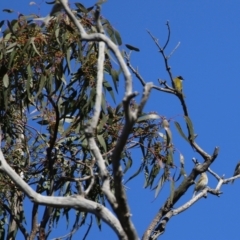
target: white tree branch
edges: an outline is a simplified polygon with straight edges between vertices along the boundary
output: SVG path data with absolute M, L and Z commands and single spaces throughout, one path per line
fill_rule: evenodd
M 125 92 L 125 96 L 127 96 L 132 93 L 132 79 L 130 71 L 129 71 L 127 66 L 117 45 L 112 42 L 108 37 L 101 33 L 97 33 L 87 34 L 86 32 L 79 21 L 74 15 L 68 5 L 68 0 L 60 0 L 60 1 L 68 16 L 72 21 L 80 32 L 81 40 L 92 41 L 102 41 L 106 43 L 109 48 L 110 48 L 117 59 L 122 70 L 125 78 L 125 87 L 126 91 Z
M 91 213 L 99 217 L 111 227 L 115 232 L 120 239 L 127 240 L 126 235 L 123 229 L 118 220 L 107 208 L 102 205 L 90 200 L 88 200 L 81 196 L 77 195 L 66 197 L 43 196 L 37 193 L 17 174 L 7 163 L 5 159 L 1 150 L 0 151 L 0 170 L 8 175 L 15 184 L 17 186 L 30 198 L 30 200 L 41 205 L 61 208 L 68 207 L 72 208 Z

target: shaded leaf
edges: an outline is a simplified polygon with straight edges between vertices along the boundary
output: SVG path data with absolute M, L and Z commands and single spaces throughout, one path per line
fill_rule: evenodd
M 125 174 L 130 167 L 131 169 L 132 163 L 132 158 L 130 157 L 128 157 L 128 162 L 127 160 L 126 166 L 123 172 Z
M 187 173 L 185 172 L 184 168 L 181 168 L 180 171 L 181 175 L 185 176 L 183 177 L 186 178 L 187 177 Z
M 55 0 L 51 2 L 46 2 L 46 4 L 55 4 L 56 1 Z
M 172 140 L 172 134 L 170 129 L 169 128 L 165 128 L 166 135 L 167 137 L 166 141 L 166 145 L 168 148 L 171 144 Z
M 144 168 L 144 174 L 145 180 L 143 188 L 144 187 L 145 189 L 149 180 L 149 172 L 147 164 Z
M 87 10 L 89 13 L 94 7 L 93 5 L 92 7 L 88 7 Z
M 14 42 L 14 43 L 7 45 L 9 46 L 5 49 L 8 50 L 14 48 L 17 44 L 17 42 Z M 6 52 L 10 52 L 12 51 L 8 51 Z
M 118 88 L 119 76 L 117 71 L 113 69 L 112 68 L 110 74 L 111 74 L 114 85 L 116 92 L 118 92 Z
M 41 125 L 48 125 L 49 123 L 49 121 L 47 120 L 43 120 L 36 122 Z
M 136 51 L 139 52 L 140 50 L 140 49 L 128 44 L 125 44 L 126 47 L 130 50 Z
M 0 23 L 0 29 L 2 27 L 5 21 L 6 20 L 2 20 Z
M 157 183 L 157 187 L 155 193 L 155 198 L 159 195 L 160 191 L 162 188 L 166 180 L 165 173 L 163 173 L 159 180 L 158 185 Z
M 121 37 L 119 33 L 115 28 L 114 31 L 115 37 L 119 46 L 122 45 L 122 41 Z
M 180 170 L 179 176 L 177 177 L 176 182 L 182 177 L 180 176 L 184 176 L 185 179 L 187 176 L 187 175 L 183 167 L 181 167 Z
M 79 12 L 88 13 L 89 12 L 88 9 L 85 8 L 83 4 L 79 3 L 75 3 L 75 5 L 79 10 Z
M 184 116 L 184 118 L 188 126 L 190 134 L 190 139 L 193 140 L 195 139 L 193 125 L 191 120 L 188 116 Z
M 7 23 L 8 27 L 12 34 L 14 34 L 14 31 L 10 22 L 7 20 Z
M 15 11 L 11 9 L 10 9 L 5 9 L 1 10 L 4 12 L 11 13 Z
M 148 180 L 145 186 L 144 186 L 145 188 L 149 186 L 150 186 L 151 189 L 152 187 L 152 185 L 154 181 L 160 170 L 160 166 L 158 164 L 154 164 L 151 170 L 150 174 L 148 178 Z
M 174 160 L 173 157 L 173 151 L 172 147 L 169 147 L 167 151 L 167 164 L 169 165 L 173 165 Z
M 144 163 L 143 162 L 139 168 L 136 173 L 135 173 L 130 177 L 126 180 L 125 184 L 129 181 L 135 177 L 142 171 L 144 167 Z
M 116 103 L 114 93 L 112 88 L 108 82 L 106 81 L 104 81 L 103 84 L 104 88 L 107 89 L 107 90 L 110 94 L 115 104 L 115 101 Z
M 188 142 L 189 142 L 189 141 L 185 134 L 184 134 L 180 125 L 178 122 L 174 122 L 175 125 L 180 135 Z
M 145 152 L 144 141 L 143 137 L 140 137 L 139 141 L 139 145 L 142 152 L 143 157 L 145 158 L 146 154 L 145 156 Z
M 35 38 L 33 36 L 31 39 L 31 43 L 35 52 L 41 57 L 41 55 L 38 51 L 36 47 L 34 42 Z
M 103 148 L 105 152 L 107 152 L 107 148 L 106 143 L 103 137 L 103 135 L 97 135 L 98 140 L 100 144 Z

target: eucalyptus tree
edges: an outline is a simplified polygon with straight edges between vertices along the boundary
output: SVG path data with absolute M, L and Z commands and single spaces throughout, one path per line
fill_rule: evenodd
M 53 230 L 53 225 L 57 225 L 62 216 L 69 223 L 70 210 L 75 212 L 74 224 L 69 227 L 69 232 L 64 238 L 70 239 L 86 221 L 92 221 L 93 214 L 99 226 L 104 222 L 114 231 L 119 239 L 139 239 L 138 233 L 131 219 L 131 212 L 123 180 L 124 175 L 132 165 L 133 159 L 131 154 L 133 149 L 137 149 L 142 156 L 138 171 L 127 180 L 131 180 L 139 174 L 143 174 L 145 178 L 145 188 L 154 188 L 156 197 L 164 184 L 170 182 L 171 190 L 160 210 L 156 210 L 156 216 L 147 228 L 142 239 L 154 239 L 163 234 L 167 223 L 173 216 L 184 211 L 208 192 L 219 196 L 221 185 L 230 180 L 224 180 L 213 173 L 220 183 L 216 189 L 205 188 L 185 205 L 173 211 L 172 208 L 194 182 L 194 180 L 200 173 L 205 172 L 218 155 L 218 147 L 210 154 L 203 150 L 196 142 L 196 138 L 183 93 L 175 89 L 172 73 L 168 63 L 169 57 L 165 53 L 170 37 L 170 27 L 167 23 L 169 34 L 165 46 L 160 46 L 155 37 L 149 33 L 163 57 L 169 77 L 169 81 L 161 80 L 156 85 L 145 81 L 137 70 L 132 66 L 130 57 L 132 52 L 139 52 L 138 48 L 128 44 L 123 46 L 120 34 L 100 12 L 103 2 L 99 2 L 93 6 L 87 8 L 80 3 L 76 3 L 74 9 L 70 9 L 67 0 L 60 0 L 49 4 L 53 4 L 52 11 L 44 18 L 34 15 L 19 15 L 17 19 L 10 20 L 2 20 L 0 24 L 3 29 L 0 45 L 0 121 L 1 125 L 0 178 L 1 239 L 15 239 L 21 235 L 26 239 L 48 239 Z M 154 112 L 144 112 L 144 107 L 152 91 L 164 92 L 177 98 L 182 106 L 183 113 L 187 128 L 186 134 L 179 123 L 175 122 L 176 127 L 180 134 L 202 158 L 203 165 L 194 160 L 196 165 L 188 175 L 184 169 L 184 158 L 180 153 L 180 161 L 174 161 L 174 146 L 169 122 L 166 117 Z M 134 98 L 139 94 L 133 90 L 133 76 L 142 83 L 141 96 L 138 103 Z M 26 218 L 24 204 L 31 200 L 31 219 Z M 124 98 L 119 100 L 119 81 L 125 81 Z M 174 174 L 176 166 L 180 169 L 178 176 Z M 9 9 L 3 10 L 12 13 Z

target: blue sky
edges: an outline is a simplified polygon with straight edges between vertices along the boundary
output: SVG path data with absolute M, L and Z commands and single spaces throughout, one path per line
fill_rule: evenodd
M 239 151 L 240 147 L 240 110 L 239 106 L 240 98 L 240 63 L 239 59 L 240 51 L 240 18 L 239 13 L 240 1 L 235 0 L 227 1 L 223 0 L 181 1 L 172 0 L 138 1 L 108 1 L 103 6 L 102 13 L 121 34 L 124 43 L 130 44 L 140 48 L 141 52 L 132 54 L 132 65 L 138 68 L 143 78 L 156 84 L 158 78 L 169 80 L 167 73 L 163 64 L 163 60 L 156 46 L 147 33 L 146 29 L 150 30 L 153 35 L 158 38 L 161 45 L 165 42 L 167 35 L 166 21 L 170 21 L 171 33 L 171 39 L 166 53 L 171 52 L 178 42 L 182 42 L 170 59 L 170 64 L 173 75 L 181 75 L 185 78 L 184 91 L 190 116 L 193 122 L 195 131 L 198 135 L 197 143 L 210 154 L 216 145 L 220 147 L 220 153 L 211 168 L 220 175 L 231 176 L 240 157 Z M 166 232 L 160 239 L 208 240 L 215 239 L 240 239 L 239 227 L 240 213 L 238 206 L 240 199 L 240 179 L 232 185 L 222 186 L 223 194 L 219 197 L 209 195 L 207 199 L 202 199 L 185 212 L 173 218 L 167 225 Z M 167 183 L 155 202 L 153 202 L 155 192 L 143 189 L 143 176 L 139 176 L 127 184 L 129 188 L 127 192 L 135 226 L 141 236 L 154 216 L 165 200 L 170 188 Z M 181 105 L 175 98 L 164 93 L 153 91 L 145 110 L 150 111 L 156 111 L 160 114 L 183 123 Z M 186 170 L 188 174 L 193 166 L 191 159 L 194 157 L 202 160 L 175 131 L 173 124 L 171 124 L 175 146 L 181 151 L 185 158 Z M 29 6 L 29 0 L 10 0 L 0 2 L 0 9 L 10 8 L 25 14 L 25 15 L 38 12 L 37 6 Z M 104 224 L 100 233 L 97 228 L 94 220 L 94 226 L 88 239 L 116 239 L 115 234 Z M 175 206 L 179 207 L 192 197 L 193 186 Z M 41 3 L 40 12 L 43 16 L 47 14 L 51 5 L 46 5 L 42 0 L 35 3 Z M 135 172 L 141 160 L 140 156 L 135 156 L 133 168 L 129 172 L 129 176 Z M 214 188 L 218 183 L 209 174 L 209 186 Z M 141 87 L 138 80 L 134 78 L 134 89 L 141 92 Z M 81 1 L 85 6 L 90 7 L 95 1 Z M 8 19 L 11 15 L 1 12 L 1 19 Z M 84 231 L 79 231 L 73 239 L 80 239 Z

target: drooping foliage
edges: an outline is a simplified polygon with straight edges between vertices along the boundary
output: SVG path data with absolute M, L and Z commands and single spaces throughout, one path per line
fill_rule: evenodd
M 37 192 L 45 195 L 66 196 L 74 194 L 80 194 L 93 184 L 87 198 L 105 205 L 105 198 L 100 187 L 101 183 L 98 177 L 98 167 L 90 153 L 84 132 L 85 124 L 91 119 L 95 102 L 98 48 L 98 42 L 90 42 L 82 41 L 78 31 L 64 12 L 60 12 L 46 25 L 33 20 L 34 16 L 27 16 L 20 14 L 17 19 L 11 21 L 3 20 L 1 24 L 4 30 L 0 42 L 0 120 L 2 135 L 2 150 L 8 162 Z M 171 133 L 166 119 L 154 112 L 143 114 L 138 120 L 133 129 L 121 158 L 124 174 L 132 165 L 133 157 L 131 153 L 133 148 L 137 148 L 142 155 L 138 171 L 127 180 L 132 179 L 140 173 L 144 173 L 146 187 L 156 188 L 156 196 L 163 184 L 169 177 L 169 169 L 174 167 L 173 156 L 174 149 L 171 140 Z M 105 55 L 102 109 L 95 136 L 111 176 L 111 154 L 123 127 L 124 121 L 123 108 L 118 96 L 119 81 L 123 81 L 120 69 L 110 50 L 106 49 Z M 0 199 L 1 217 L 0 234 L 3 239 L 6 230 L 15 237 L 19 228 L 20 224 L 26 224 L 24 214 L 23 204 L 25 197 L 11 182 L 7 177 L 1 175 L 0 186 Z M 94 6 L 87 8 L 79 3 L 75 3 L 75 15 L 88 33 L 97 32 Z M 62 214 L 68 220 L 69 209 L 46 208 L 40 222 L 40 228 L 45 231 L 50 221 L 57 224 Z M 122 46 L 121 37 L 117 30 L 113 28 L 107 19 L 100 17 L 106 34 L 117 45 Z M 77 211 L 74 228 L 85 221 L 87 214 Z M 32 222 L 35 218 L 40 205 L 32 204 Z M 133 100 L 131 107 L 135 108 L 136 104 Z M 17 214 L 18 220 L 12 217 Z

